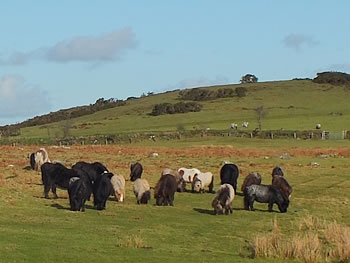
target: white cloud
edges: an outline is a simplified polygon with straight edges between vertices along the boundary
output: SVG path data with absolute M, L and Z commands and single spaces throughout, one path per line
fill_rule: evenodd
M 283 39 L 283 43 L 284 43 L 286 47 L 294 49 L 297 51 L 299 51 L 301 50 L 303 46 L 315 46 L 319 44 L 319 41 L 315 40 L 312 36 L 301 34 L 289 34 Z
M 77 61 L 84 62 L 95 62 L 93 63 L 108 61 L 114 61 L 120 59 L 123 54 L 129 49 L 132 49 L 136 47 L 137 43 L 135 36 L 131 28 L 128 27 L 123 29 L 113 31 L 109 33 L 98 36 L 78 36 L 70 40 L 61 41 L 50 47 L 42 47 L 26 53 L 24 52 L 14 52 L 7 57 L 0 57 L 0 64 L 5 65 L 22 65 L 26 64 L 32 60 L 42 60 L 42 59 L 60 63 L 65 62 Z
M 50 104 L 46 92 L 37 87 L 26 83 L 22 77 L 13 75 L 4 75 L 0 80 L 0 119 L 21 119 L 34 117 L 34 115 L 41 114 L 50 110 Z
M 49 60 L 58 62 L 79 61 L 113 61 L 119 59 L 122 54 L 128 49 L 134 48 L 136 44 L 135 36 L 130 28 L 125 28 L 119 31 L 114 31 L 97 37 L 83 36 L 76 37 L 72 40 L 59 42 L 48 50 L 46 55 Z

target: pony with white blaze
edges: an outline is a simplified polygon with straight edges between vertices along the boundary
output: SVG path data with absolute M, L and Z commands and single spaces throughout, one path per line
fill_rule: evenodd
M 214 179 L 213 174 L 210 172 L 202 172 L 195 174 L 195 176 L 193 177 L 192 186 L 192 192 L 196 192 L 203 193 L 205 192 L 205 187 L 208 187 L 208 192 L 213 193 Z
M 178 169 L 178 173 L 182 176 L 184 183 L 187 184 L 187 183 L 192 184 L 193 180 L 195 175 L 201 173 L 199 169 L 195 168 L 187 168 L 183 167 Z
M 187 168 L 183 167 L 178 169 L 179 174 L 180 174 L 186 183 L 192 183 L 193 179 L 193 178 L 195 175 L 200 173 L 200 170 L 196 168 Z
M 123 202 L 125 198 L 125 179 L 123 176 L 119 175 L 114 175 L 111 177 L 111 181 L 114 191 L 114 195 L 117 201 L 119 202 Z

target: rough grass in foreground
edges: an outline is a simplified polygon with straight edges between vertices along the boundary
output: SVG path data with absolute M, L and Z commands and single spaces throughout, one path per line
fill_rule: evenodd
M 261 234 L 254 237 L 250 245 L 253 258 L 268 258 L 291 259 L 296 259 L 308 263 L 324 262 L 328 261 L 349 262 L 350 258 L 350 228 L 339 224 L 335 221 L 330 223 L 313 216 L 310 216 L 303 219 L 299 226 L 298 232 L 297 232 L 291 236 L 287 234 L 283 234 L 278 225 L 277 220 L 274 220 L 273 230 L 269 233 Z

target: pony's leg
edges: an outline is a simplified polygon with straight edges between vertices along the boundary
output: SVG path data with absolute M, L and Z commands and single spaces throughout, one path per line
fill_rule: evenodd
M 87 200 L 82 199 L 81 204 L 81 211 L 84 212 L 85 212 L 85 201 Z
M 232 208 L 232 204 L 229 204 L 228 209 L 229 207 L 229 211 L 232 215 L 233 209 Z
M 244 204 L 244 208 L 245 210 L 249 210 L 249 202 L 248 197 L 244 196 L 243 200 Z
M 44 188 L 44 195 L 46 199 L 49 199 L 49 192 L 51 188 L 51 186 L 49 185 L 45 185 Z
M 53 194 L 55 199 L 59 198 L 58 197 L 56 191 L 56 184 L 53 184 L 51 188 L 51 190 Z
M 174 196 L 170 196 L 169 199 L 169 204 L 170 206 L 174 206 Z
M 229 213 L 229 208 L 226 204 L 225 209 L 225 215 L 228 215 Z
M 270 201 L 268 205 L 268 211 L 271 212 L 273 211 L 273 202 Z
M 213 189 L 213 179 L 212 181 L 209 185 L 209 193 L 213 193 L 214 192 Z
M 163 200 L 163 206 L 168 206 L 169 204 L 169 197 L 164 197 Z
M 256 210 L 254 208 L 254 198 L 251 198 L 249 201 L 249 206 L 251 211 L 252 211 Z

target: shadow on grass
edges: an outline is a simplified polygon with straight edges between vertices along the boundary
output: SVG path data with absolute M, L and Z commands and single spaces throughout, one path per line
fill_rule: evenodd
M 195 208 L 193 208 L 193 210 L 199 213 L 212 215 L 216 215 L 215 214 L 213 209 L 208 210 L 210 209 Z
M 213 215 L 215 215 L 215 213 L 213 209 L 207 209 L 197 208 L 193 208 L 193 210 L 199 213 Z M 259 209 L 255 209 L 254 211 L 248 211 L 250 212 L 254 213 L 255 212 L 266 212 L 270 213 L 268 210 Z M 249 210 L 247 210 L 243 208 L 232 208 L 233 211 L 247 211 Z M 281 213 L 279 211 L 273 210 L 271 213 Z
M 23 167 L 23 170 L 29 170 L 27 171 L 31 170 L 34 171 L 31 166 L 27 166 Z
M 63 206 L 59 204 L 55 203 L 56 204 L 51 204 L 51 207 L 56 208 L 62 210 L 60 209 L 65 210 L 70 210 L 70 208 L 68 207 Z
M 51 204 L 50 206 L 57 209 L 62 210 L 70 210 L 70 206 L 62 206 L 61 204 L 55 203 L 56 204 Z M 95 206 L 85 204 L 85 209 L 97 210 L 93 207 Z

